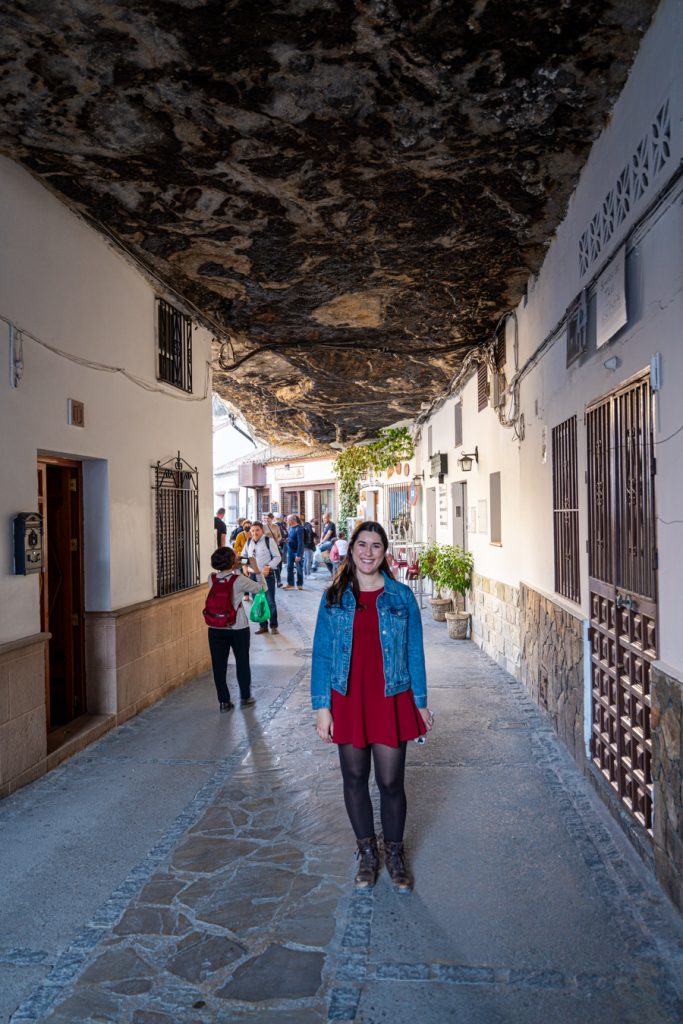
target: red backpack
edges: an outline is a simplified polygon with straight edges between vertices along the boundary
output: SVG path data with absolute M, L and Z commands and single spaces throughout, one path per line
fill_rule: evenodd
M 238 576 L 233 573 L 227 577 L 219 578 L 216 573 L 211 573 L 212 582 L 203 611 L 204 620 L 208 626 L 222 628 L 234 625 L 238 611 L 233 605 L 233 594 L 234 586 Z

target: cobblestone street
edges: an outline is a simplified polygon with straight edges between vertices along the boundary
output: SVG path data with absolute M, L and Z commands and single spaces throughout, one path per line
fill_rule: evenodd
M 14 1024 L 113 1021 L 129 1024 L 248 1022 L 255 1024 L 315 1024 L 327 1021 L 484 1024 L 677 1024 L 683 1017 L 683 931 L 680 920 L 521 686 L 470 643 L 452 641 L 424 608 L 430 704 L 437 724 L 425 745 L 409 744 L 407 845 L 417 882 L 413 895 L 395 895 L 384 872 L 372 893 L 352 891 L 355 843 L 345 815 L 336 751 L 316 741 L 307 692 L 312 630 L 322 583 L 316 579 L 302 592 L 278 593 L 282 636 L 252 637 L 255 708 L 219 716 L 211 677 L 198 678 L 0 805 L 2 900 L 0 904 L 0 1019 Z

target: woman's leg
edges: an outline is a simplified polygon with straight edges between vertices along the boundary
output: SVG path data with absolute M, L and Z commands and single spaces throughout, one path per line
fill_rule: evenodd
M 214 681 L 219 702 L 224 703 L 230 703 L 230 696 L 227 684 L 227 669 L 229 650 L 229 636 L 230 630 L 209 627 L 208 636 Z
M 343 781 L 344 803 L 357 840 L 375 835 L 374 818 L 372 804 L 369 792 L 369 778 L 371 763 L 370 747 L 362 748 L 355 748 L 350 744 L 339 744 L 338 749 Z
M 403 742 L 396 748 L 374 743 L 372 747 L 375 777 L 380 793 L 380 811 L 383 833 L 385 841 L 400 843 L 403 839 L 407 805 L 404 784 L 405 764 L 407 743 Z
M 248 627 L 226 631 L 230 634 L 230 641 L 235 657 L 237 679 L 240 691 L 240 696 L 243 701 L 251 698 L 251 674 L 249 656 L 251 629 Z

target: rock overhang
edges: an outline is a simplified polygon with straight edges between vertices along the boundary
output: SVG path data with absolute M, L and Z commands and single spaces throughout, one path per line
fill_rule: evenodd
M 369 436 L 380 427 L 409 416 L 444 389 L 468 350 L 489 338 L 500 315 L 520 299 L 528 274 L 537 271 L 594 139 L 606 122 L 656 4 L 646 0 L 583 0 L 577 3 L 428 0 L 280 0 L 276 2 L 172 0 L 152 5 L 116 0 L 26 0 L 0 13 L 0 149 L 30 170 L 194 309 L 222 342 L 214 346 L 214 386 L 265 437 L 344 442 Z

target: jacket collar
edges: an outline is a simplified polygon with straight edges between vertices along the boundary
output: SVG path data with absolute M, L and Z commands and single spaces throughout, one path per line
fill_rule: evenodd
M 384 579 L 384 588 L 385 592 L 394 593 L 398 592 L 401 585 L 398 581 L 387 575 L 386 572 L 382 572 Z M 353 594 L 350 582 L 342 596 L 342 603 L 346 605 L 353 605 Z

